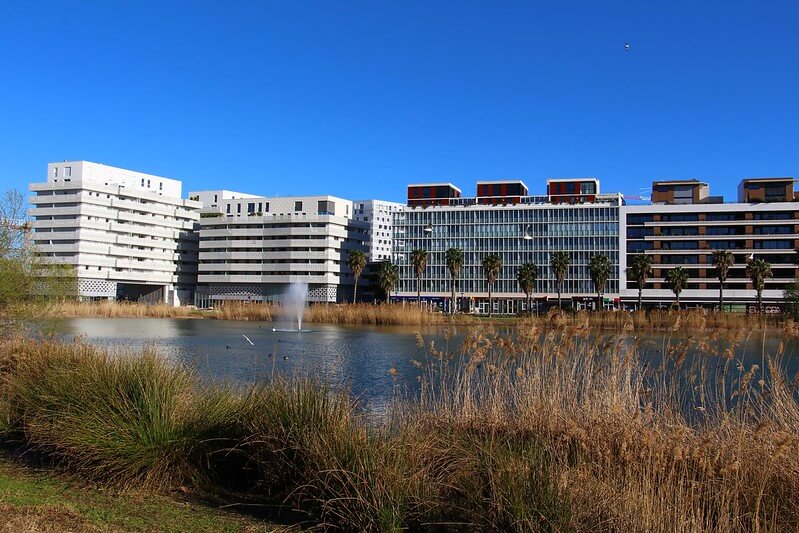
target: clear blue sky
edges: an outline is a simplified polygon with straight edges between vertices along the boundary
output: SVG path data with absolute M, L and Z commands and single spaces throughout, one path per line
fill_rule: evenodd
M 85 159 L 185 180 L 183 190 L 224 187 L 268 195 L 326 193 L 352 198 L 369 197 L 403 200 L 407 182 L 452 180 L 470 195 L 477 179 L 523 178 L 534 192 L 543 192 L 546 177 L 597 176 L 605 191 L 634 193 L 659 178 L 701 178 L 711 182 L 711 193 L 732 197 L 742 176 L 799 175 L 799 8 L 796 1 L 540 2 L 388 1 L 120 2 L 98 1 L 4 2 L 0 38 L 0 189 L 27 187 L 29 181 L 44 181 L 47 161 Z

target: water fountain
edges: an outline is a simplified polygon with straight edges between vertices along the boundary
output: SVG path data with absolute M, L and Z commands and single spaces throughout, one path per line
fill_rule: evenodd
M 297 331 L 302 331 L 302 321 L 307 301 L 308 291 L 308 284 L 294 281 L 289 287 L 283 299 L 283 308 L 281 315 L 285 316 L 291 322 L 296 321 Z

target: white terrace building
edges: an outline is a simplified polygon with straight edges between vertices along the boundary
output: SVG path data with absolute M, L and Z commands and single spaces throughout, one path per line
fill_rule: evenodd
M 181 199 L 181 181 L 85 161 L 65 161 L 48 164 L 47 182 L 30 184 L 30 189 L 35 195 L 30 200 L 34 244 L 39 254 L 53 263 L 72 265 L 76 270 L 79 294 L 84 299 L 130 300 L 177 305 L 190 301 L 196 281 L 197 267 L 197 237 L 194 230 L 199 218 L 200 203 Z
M 353 220 L 353 202 L 332 196 L 262 197 L 232 193 L 226 198 L 222 191 L 191 192 L 190 197 L 215 198 L 216 207 L 204 206 L 201 220 L 198 287 L 196 298 L 197 305 L 204 307 L 225 301 L 279 301 L 293 282 L 307 283 L 309 302 L 338 302 L 351 298 L 354 280 L 346 264 L 350 249 L 364 249 L 368 234 L 368 224 Z
M 404 209 L 404 204 L 380 200 L 356 200 L 354 204 L 354 219 L 369 224 L 369 231 L 367 243 L 368 251 L 368 262 L 390 261 L 392 257 L 393 235 L 393 214 Z

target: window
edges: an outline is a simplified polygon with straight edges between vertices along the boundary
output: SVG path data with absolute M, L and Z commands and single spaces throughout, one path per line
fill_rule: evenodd
M 229 204 L 227 204 L 226 211 L 227 214 L 230 214 L 231 212 L 231 205 Z
M 789 220 L 794 218 L 792 212 L 757 212 L 753 214 L 755 220 Z
M 247 212 L 250 213 L 254 213 L 255 211 L 255 204 L 253 201 L 252 203 L 248 203 L 248 207 Z
M 642 224 L 653 221 L 653 215 L 636 215 L 630 214 L 627 219 L 628 224 Z
M 648 236 L 652 236 L 655 228 L 649 227 L 627 227 L 627 238 L 642 238 Z
M 58 177 L 58 167 L 54 167 L 54 170 L 53 177 Z
M 627 252 L 635 252 L 647 250 L 652 250 L 654 247 L 654 243 L 649 241 L 632 241 L 627 243 Z
M 303 202 L 301 201 L 295 201 L 294 206 L 294 210 L 295 212 L 302 211 L 303 207 Z
M 241 203 L 237 204 L 237 214 L 240 214 L 241 212 Z
M 218 195 L 215 194 L 214 197 L 214 203 L 217 203 L 218 201 Z
M 161 182 L 159 182 L 159 190 L 162 191 L 163 189 L 163 183 Z
M 727 221 L 740 220 L 744 218 L 738 216 L 738 214 L 734 213 L 707 213 L 705 217 L 707 221 Z
M 71 177 L 72 166 L 66 166 L 65 169 L 65 174 L 63 174 L 67 177 Z
M 150 188 L 151 184 L 150 180 L 148 178 L 147 183 L 147 188 Z
M 662 215 L 662 221 L 682 222 L 683 221 L 698 221 L 698 214 L 676 213 L 678 214 L 666 214 Z

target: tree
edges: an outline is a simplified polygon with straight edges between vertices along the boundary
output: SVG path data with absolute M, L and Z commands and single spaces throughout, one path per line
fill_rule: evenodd
M 526 295 L 528 312 L 532 314 L 531 303 L 531 295 L 534 291 L 538 275 L 538 269 L 536 265 L 531 263 L 526 263 L 521 265 L 517 273 L 517 279 L 522 289 Z
M 680 309 L 680 294 L 687 286 L 689 277 L 688 272 L 681 267 L 676 267 L 666 272 L 665 280 L 670 288 L 675 293 L 675 302 L 677 309 Z
M 784 291 L 785 311 L 795 320 L 799 319 L 799 280 L 795 280 L 793 283 L 789 284 Z
M 554 252 L 551 258 L 551 267 L 556 280 L 556 286 L 558 297 L 558 307 L 562 309 L 561 300 L 561 294 L 564 281 L 568 273 L 568 269 L 571 261 L 569 254 L 564 251 Z
M 773 277 L 770 262 L 759 258 L 749 261 L 746 268 L 746 272 L 752 282 L 757 294 L 758 313 L 763 313 L 762 302 L 762 294 L 765 284 L 765 279 Z
M 609 258 L 604 255 L 593 255 L 589 261 L 589 272 L 592 282 L 597 293 L 597 310 L 602 309 L 602 294 L 608 279 L 610 278 L 612 268 Z
M 40 297 L 60 301 L 75 300 L 78 295 L 78 282 L 75 266 L 66 264 L 53 264 L 41 263 L 36 266 L 36 278 L 34 282 L 34 292 Z
M 719 311 L 723 311 L 723 294 L 724 284 L 728 276 L 729 270 L 734 263 L 734 257 L 731 251 L 725 250 L 714 250 L 712 254 L 712 263 L 715 269 L 716 275 L 720 283 L 719 292 Z
M 417 281 L 417 302 L 420 309 L 421 307 L 421 278 L 427 266 L 428 260 L 428 251 L 417 249 L 411 252 L 411 259 L 416 277 Z
M 451 297 L 450 312 L 454 314 L 455 306 L 456 282 L 464 262 L 464 255 L 463 250 L 456 248 L 449 248 L 445 253 L 445 262 L 452 278 L 451 291 L 452 296 Z
M 649 277 L 653 274 L 652 263 L 652 256 L 641 253 L 635 255 L 632 259 L 630 266 L 627 269 L 628 277 L 636 281 L 638 288 L 638 310 L 642 309 L 642 291 Z
M 391 293 L 394 289 L 399 277 L 397 269 L 390 261 L 385 261 L 380 264 L 378 272 L 378 281 L 379 285 L 386 293 L 386 303 L 390 302 Z
M 490 254 L 482 260 L 482 265 L 488 284 L 489 308 L 488 316 L 491 317 L 493 308 L 492 286 L 498 276 L 502 266 L 501 258 L 496 254 Z
M 26 219 L 25 204 L 25 197 L 19 192 L 15 190 L 9 190 L 0 197 L 0 307 L 6 307 L 29 297 L 32 292 L 34 279 L 33 252 L 28 237 L 30 228 Z
M 367 258 L 365 253 L 360 250 L 349 250 L 347 262 L 348 268 L 353 272 L 354 282 L 353 303 L 355 303 L 357 298 L 357 289 L 358 281 L 367 263 Z

